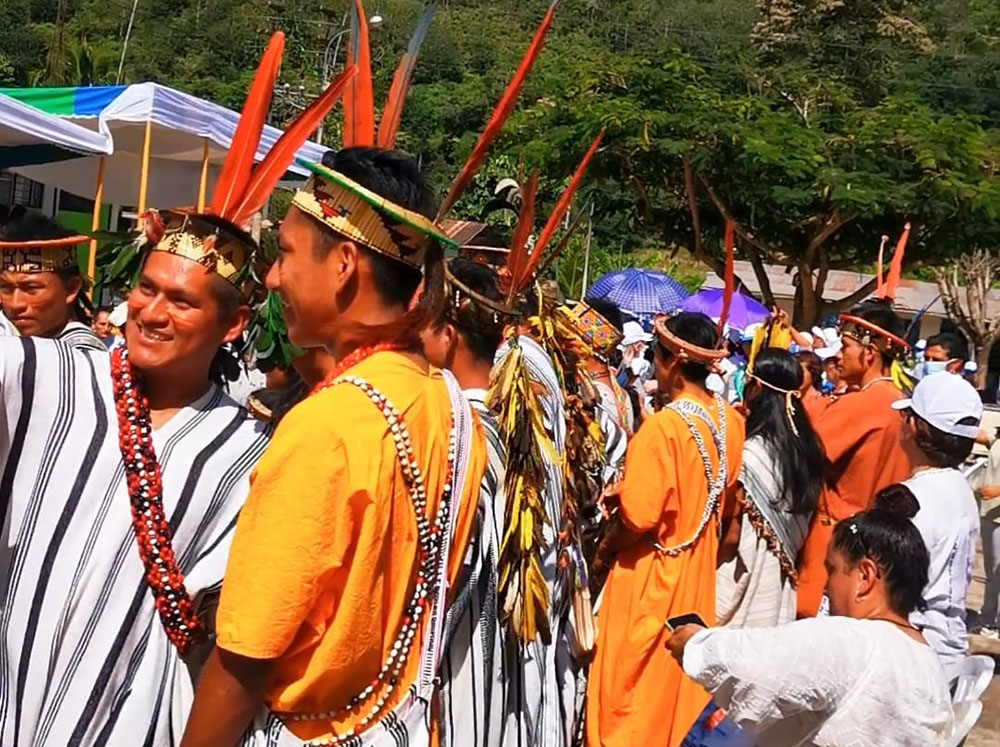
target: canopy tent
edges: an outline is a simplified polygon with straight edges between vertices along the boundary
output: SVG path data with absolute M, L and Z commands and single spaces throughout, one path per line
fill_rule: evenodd
M 148 148 L 148 183 L 144 192 L 145 206 L 170 207 L 196 205 L 200 195 L 210 194 L 232 139 L 239 117 L 238 113 L 186 93 L 153 82 L 124 86 L 105 86 L 70 88 L 0 89 L 0 92 L 91 129 L 113 142 L 113 153 L 105 158 L 103 181 L 103 202 L 139 206 L 142 182 L 144 153 Z M 94 196 L 101 158 L 89 157 L 66 162 L 17 166 L 12 170 L 27 177 L 81 196 Z M 266 126 L 257 151 L 257 160 L 261 160 L 282 132 L 278 128 Z M 296 154 L 298 158 L 317 162 L 327 149 L 315 143 L 306 143 Z M 294 164 L 289 170 L 292 176 L 306 177 L 306 171 Z
M 84 156 L 104 155 L 112 153 L 113 144 L 109 135 L 93 131 L 75 123 L 37 109 L 13 98 L 0 94 L 0 168 L 5 168 L 80 158 Z

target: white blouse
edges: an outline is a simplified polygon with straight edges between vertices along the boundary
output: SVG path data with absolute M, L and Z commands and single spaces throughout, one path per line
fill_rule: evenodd
M 806 619 L 778 627 L 738 629 L 716 628 L 699 632 L 686 643 L 682 665 L 689 676 L 711 692 L 715 701 L 735 723 L 759 735 L 759 744 L 777 747 L 808 745 L 831 747 L 870 745 L 909 747 L 939 744 L 951 732 L 952 712 L 947 682 L 938 658 L 928 646 L 914 640 L 889 622 L 838 617 Z

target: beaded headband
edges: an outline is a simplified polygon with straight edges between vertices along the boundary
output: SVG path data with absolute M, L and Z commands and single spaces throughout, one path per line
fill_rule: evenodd
M 246 297 L 252 289 L 251 265 L 259 248 L 251 236 L 226 220 L 210 214 L 187 213 L 179 210 L 161 211 L 149 211 L 142 216 L 147 250 L 166 252 L 197 262 L 235 286 Z
M 345 176 L 323 166 L 298 159 L 299 164 L 313 173 L 303 188 L 296 192 L 292 204 L 335 232 L 366 247 L 418 269 L 422 268 L 426 253 L 432 242 L 436 241 L 448 247 L 457 248 L 457 244 L 428 219 L 420 214 L 397 205 Z
M 17 241 L 0 241 L 0 271 L 5 271 L 25 273 L 52 272 L 63 270 L 79 270 L 76 247 L 89 242 L 90 237 L 75 235 L 56 239 Z
M 572 325 L 576 331 L 597 354 L 606 355 L 618 345 L 623 338 L 622 334 L 617 328 L 585 302 L 581 302 L 568 309 L 568 316 Z
M 653 324 L 659 343 L 683 360 L 702 363 L 708 366 L 710 370 L 715 371 L 720 361 L 729 357 L 728 351 L 718 348 L 709 349 L 695 345 L 676 336 L 666 326 L 667 316 L 659 316 L 654 319 Z
M 907 351 L 910 347 L 906 341 L 899 337 L 864 319 L 849 314 L 841 314 L 839 318 L 839 324 L 841 335 L 846 335 L 856 340 L 865 347 L 873 346 L 883 352 L 897 354 Z

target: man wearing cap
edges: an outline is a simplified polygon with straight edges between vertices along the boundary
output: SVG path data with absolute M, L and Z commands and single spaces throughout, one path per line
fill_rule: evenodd
M 638 404 L 638 416 L 640 420 L 653 412 L 650 393 L 647 389 L 647 384 L 655 389 L 652 361 L 646 355 L 652 336 L 644 331 L 640 323 L 630 320 L 623 323 L 623 339 L 619 346 L 622 357 L 622 361 L 618 376 L 618 383 L 625 388 L 634 391 Z
M 893 408 L 904 413 L 902 445 L 912 465 L 912 474 L 905 482 L 919 502 L 920 509 L 913 521 L 922 534 L 930 556 L 928 583 L 923 595 L 926 608 L 911 614 L 911 622 L 920 629 L 929 644 L 939 656 L 947 672 L 951 672 L 967 653 L 966 596 L 971 579 L 980 527 L 979 510 L 967 480 L 959 468 L 971 454 L 983 414 L 983 406 L 975 389 L 959 376 L 941 372 L 922 379 L 914 390 L 912 398 L 893 402 Z
M 827 579 L 824 561 L 833 526 L 839 521 L 867 508 L 879 490 L 910 475 L 910 463 L 900 444 L 900 419 L 894 415 L 891 405 L 902 397 L 891 376 L 892 365 L 906 349 L 902 323 L 886 303 L 870 300 L 841 317 L 841 347 L 836 359 L 841 380 L 851 391 L 837 398 L 817 398 L 804 403 L 808 415 L 825 451 L 825 475 L 827 483 L 800 558 L 798 593 L 798 612 L 800 616 L 816 615 Z
M 104 343 L 90 328 L 77 319 L 77 310 L 84 302 L 85 283 L 80 273 L 76 248 L 90 242 L 88 237 L 75 235 L 39 213 L 15 210 L 0 228 L 0 306 L 20 335 L 59 339 L 72 346 L 93 350 L 106 350 Z
M 313 175 L 295 196 L 279 234 L 279 258 L 267 274 L 267 287 L 281 297 L 290 342 L 302 348 L 323 346 L 338 362 L 321 384 L 280 421 L 239 518 L 217 616 L 217 649 L 203 671 L 183 746 L 360 744 L 356 737 L 422 744 L 437 729 L 431 711 L 445 638 L 450 586 L 457 581 L 475 521 L 487 456 L 482 431 L 452 374 L 430 367 L 420 349 L 419 332 L 438 316 L 443 292 L 442 243 L 449 241 L 434 225 L 435 201 L 415 161 L 397 152 L 365 146 L 325 154 L 322 164 L 307 164 Z M 416 304 L 411 303 L 422 282 L 424 290 Z

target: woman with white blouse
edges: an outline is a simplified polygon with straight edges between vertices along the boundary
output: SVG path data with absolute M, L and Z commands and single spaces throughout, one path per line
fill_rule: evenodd
M 837 524 L 825 561 L 830 576 L 827 589 L 833 617 L 803 620 L 772 628 L 732 629 L 685 625 L 675 630 L 667 645 L 689 676 L 713 694 L 713 699 L 736 724 L 756 734 L 758 744 L 776 747 L 799 745 L 842 746 L 854 745 L 909 746 L 940 744 L 951 733 L 952 713 L 947 681 L 937 657 L 907 618 L 920 601 L 928 572 L 928 552 L 912 520 L 919 507 L 910 490 L 896 484 L 880 492 L 873 508 Z

